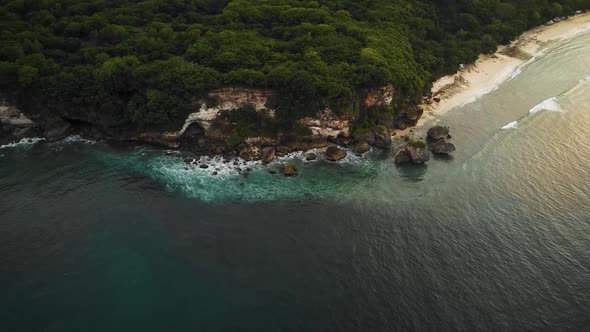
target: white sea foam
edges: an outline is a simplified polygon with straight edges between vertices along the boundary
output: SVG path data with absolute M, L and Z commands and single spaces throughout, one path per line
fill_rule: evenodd
M 552 97 L 538 104 L 531 109 L 530 108 L 529 113 L 536 113 L 543 110 L 556 112 L 560 112 L 562 110 L 557 102 L 558 97 Z
M 61 142 L 66 143 L 79 143 L 90 144 L 94 144 L 97 142 L 96 141 L 84 138 L 79 135 L 71 135 L 73 136 L 69 136 L 63 139 Z
M 10 148 L 23 147 L 31 146 L 41 141 L 46 140 L 43 138 L 34 137 L 32 138 L 24 138 L 19 141 L 20 142 L 15 142 L 4 145 L 0 145 L 0 149 L 6 148 Z
M 511 122 L 500 129 L 516 129 L 518 126 L 518 121 L 514 121 L 512 122 Z

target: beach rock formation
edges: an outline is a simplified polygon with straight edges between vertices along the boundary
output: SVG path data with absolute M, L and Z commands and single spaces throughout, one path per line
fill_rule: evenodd
M 313 161 L 317 159 L 317 155 L 316 154 L 312 152 L 309 152 L 305 154 L 305 157 L 306 161 Z
M 325 153 L 327 160 L 335 162 L 340 160 L 346 157 L 347 156 L 347 152 L 335 146 L 331 146 L 327 148 Z

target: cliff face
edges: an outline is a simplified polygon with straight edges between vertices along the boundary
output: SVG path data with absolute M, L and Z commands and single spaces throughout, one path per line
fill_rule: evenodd
M 17 141 L 23 138 L 41 135 L 40 134 L 37 125 L 20 111 L 16 106 L 4 99 L 0 99 L 0 144 L 5 144 L 11 142 Z
M 191 124 L 197 123 L 207 131 L 222 110 L 227 110 L 238 109 L 248 105 L 252 106 L 258 111 L 267 110 L 271 116 L 274 114 L 270 101 L 275 96 L 273 90 L 264 90 L 229 87 L 212 91 L 208 96 L 207 100 L 199 100 L 197 103 L 199 110 L 189 115 L 183 127 L 179 130 L 178 135 L 181 136 Z M 316 117 L 307 117 L 299 120 L 298 123 L 309 128 L 314 136 L 326 138 L 341 136 L 348 137 L 350 133 L 349 125 L 354 118 L 353 114 L 345 114 L 338 117 L 331 109 L 327 108 L 318 113 Z M 393 86 L 386 86 L 369 90 L 363 100 L 363 107 L 370 107 L 376 105 L 388 105 L 392 101 L 395 94 L 395 90 Z

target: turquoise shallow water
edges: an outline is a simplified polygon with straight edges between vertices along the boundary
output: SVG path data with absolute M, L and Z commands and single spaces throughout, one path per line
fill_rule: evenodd
M 479 100 L 446 114 L 438 122 L 450 126 L 458 149 L 451 160 L 431 160 L 425 168 L 399 168 L 384 154 L 350 158 L 339 164 L 300 162 L 300 176 L 293 179 L 271 174 L 259 165 L 237 165 L 206 161 L 212 169 L 188 168 L 179 156 L 150 148 L 121 148 L 73 139 L 59 143 L 32 142 L 0 148 L 0 327 L 7 331 L 228 331 L 457 330 L 584 330 L 590 326 L 590 148 L 590 34 L 549 47 L 545 55 L 530 63 L 521 74 Z M 253 173 L 246 178 L 229 170 L 234 167 L 251 167 Z M 221 175 L 210 176 L 217 166 Z

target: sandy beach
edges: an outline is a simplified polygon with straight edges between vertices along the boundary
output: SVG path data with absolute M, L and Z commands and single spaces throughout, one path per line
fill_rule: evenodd
M 475 63 L 467 66 L 455 74 L 442 77 L 433 84 L 432 93 L 432 98 L 421 105 L 425 112 L 415 127 L 420 127 L 430 120 L 434 119 L 454 108 L 465 105 L 494 90 L 501 84 L 515 77 L 530 63 L 542 55 L 543 51 L 550 43 L 571 38 L 579 34 L 590 30 L 590 11 L 551 25 L 544 25 L 533 29 L 523 34 L 509 45 L 500 46 L 494 55 L 481 55 Z M 395 132 L 397 136 L 407 134 L 412 128 Z

